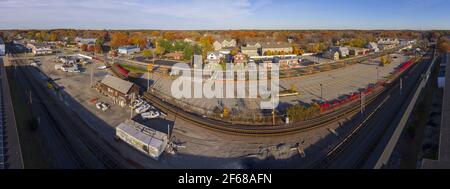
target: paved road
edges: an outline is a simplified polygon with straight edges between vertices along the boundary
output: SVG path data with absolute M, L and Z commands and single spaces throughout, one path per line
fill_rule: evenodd
M 376 162 L 376 158 L 371 158 L 371 157 L 380 155 L 382 151 L 375 149 L 378 144 L 387 142 L 385 135 L 391 135 L 395 127 L 410 101 L 413 93 L 421 76 L 429 65 L 431 58 L 425 58 L 418 64 L 417 64 L 403 76 L 402 89 L 400 93 L 400 84 L 399 80 L 393 83 L 393 87 L 380 98 L 386 99 L 383 104 L 373 111 L 368 111 L 366 116 L 360 118 L 361 120 L 355 127 L 354 133 L 348 135 L 346 142 L 339 143 L 334 149 L 329 152 L 326 157 L 317 162 L 313 167 L 318 168 L 370 168 L 374 166 Z
M 40 121 L 40 125 L 45 124 L 54 130 L 54 132 L 60 137 L 54 138 L 53 142 L 58 142 L 62 144 L 62 150 L 66 152 L 61 154 L 61 156 L 68 156 L 72 164 L 63 164 L 70 167 L 74 166 L 77 168 L 129 168 L 131 167 L 126 160 L 121 157 L 116 151 L 96 135 L 83 120 L 79 118 L 77 114 L 68 109 L 61 101 L 57 99 L 57 94 L 45 87 L 45 83 L 42 79 L 41 73 L 33 67 L 27 66 L 26 62 L 20 61 L 16 62 L 20 65 L 17 67 L 19 76 L 18 78 L 22 84 L 22 87 L 31 92 L 33 108 L 38 115 Z

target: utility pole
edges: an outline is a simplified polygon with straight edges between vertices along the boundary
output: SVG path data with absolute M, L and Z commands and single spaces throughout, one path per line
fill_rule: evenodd
M 168 135 L 168 139 L 170 142 L 170 124 L 166 125 L 169 127 L 167 127 L 168 131 L 167 129 L 168 133 L 167 131 Z
M 322 102 L 323 100 L 323 86 L 321 82 L 320 84 L 320 88 L 321 94 L 320 92 Z
M 375 83 L 378 83 L 379 78 L 378 67 L 377 65 L 377 82 Z
M 400 95 L 402 92 L 402 77 L 400 77 Z
M 272 96 L 272 98 L 272 124 L 275 125 L 275 113 L 274 100 Z
M 362 115 L 362 113 L 363 113 L 365 108 L 364 107 L 364 99 L 365 101 L 364 97 L 364 93 L 362 92 L 360 92 L 360 97 L 361 95 L 360 99 L 361 98 L 360 102 L 361 100 L 361 107 L 360 105 L 361 109 L 360 111 Z
M 32 104 L 32 93 L 30 89 L 29 94 L 29 100 L 31 106 Z
M 133 117 L 133 108 L 130 107 L 130 121 Z
M 91 67 L 90 82 L 91 89 L 93 86 L 93 74 L 94 70 L 93 72 L 94 63 L 90 63 L 92 64 Z

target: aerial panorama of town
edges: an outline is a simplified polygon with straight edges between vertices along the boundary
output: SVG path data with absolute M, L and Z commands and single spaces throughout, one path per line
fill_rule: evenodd
M 221 0 L 155 1 L 64 1 L 0 0 L 0 80 L 0 169 L 423 169 L 450 168 L 450 103 L 450 83 L 445 81 L 450 72 L 447 67 L 450 57 L 450 3 L 446 1 L 342 1 L 343 6 L 317 1 L 285 1 L 281 2 L 250 0 L 226 1 Z M 380 3 L 390 3 L 386 7 L 371 11 Z

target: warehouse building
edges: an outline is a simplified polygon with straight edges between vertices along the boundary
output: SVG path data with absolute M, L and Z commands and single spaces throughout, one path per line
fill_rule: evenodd
M 132 54 L 140 52 L 140 48 L 137 46 L 133 46 L 129 45 L 131 46 L 127 46 L 119 47 L 118 49 L 118 53 L 123 54 Z
M 6 49 L 5 44 L 2 38 L 0 36 L 0 56 L 4 56 L 6 52 Z

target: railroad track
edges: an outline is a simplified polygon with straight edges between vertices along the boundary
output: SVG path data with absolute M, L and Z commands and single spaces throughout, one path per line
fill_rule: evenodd
M 38 98 L 38 102 L 40 103 L 42 108 L 49 119 L 56 127 L 52 128 L 60 135 L 60 137 L 63 141 L 63 145 L 66 149 L 72 156 L 76 163 L 77 167 L 82 168 L 90 168 L 89 163 L 85 161 L 85 159 L 80 153 L 76 151 L 71 141 L 69 141 L 66 135 L 61 126 L 65 125 L 68 130 L 85 145 L 88 150 L 94 155 L 96 159 L 103 164 L 105 168 L 117 169 L 124 166 L 112 157 L 101 147 L 84 131 L 73 122 L 75 121 L 65 120 L 69 122 L 63 124 L 59 121 L 55 119 L 54 113 L 48 109 L 47 105 L 41 97 L 44 92 L 47 93 L 46 96 L 52 96 L 45 90 L 41 90 L 36 87 L 38 86 L 42 86 L 42 84 L 35 80 L 30 80 L 35 76 L 29 75 L 32 73 L 28 73 L 20 67 L 22 66 L 18 66 L 21 73 L 29 85 L 33 90 L 37 94 L 41 93 L 41 95 L 33 95 Z M 80 121 L 85 122 L 81 118 Z M 71 118 L 71 116 L 66 116 Z
M 276 125 L 278 126 L 269 125 L 251 126 L 247 125 L 227 123 L 219 120 L 204 118 L 197 114 L 185 111 L 179 111 L 179 108 L 171 104 L 148 92 L 144 92 L 143 97 L 160 109 L 169 113 L 171 113 L 184 120 L 201 127 L 220 132 L 230 134 L 246 136 L 262 137 L 265 136 L 276 136 L 289 135 L 325 126 L 347 117 L 351 117 L 357 115 L 360 111 L 360 103 L 356 101 L 349 104 L 344 108 L 336 110 L 331 113 L 310 120 L 287 125 Z M 387 90 L 393 87 L 390 83 L 384 87 L 365 97 L 365 105 L 366 107 L 370 105 L 381 95 Z
M 338 143 L 330 150 L 327 153 L 324 157 L 317 161 L 312 164 L 311 168 L 317 168 L 321 169 L 326 168 L 330 168 L 333 162 L 335 162 L 337 158 L 347 150 L 351 145 L 355 144 L 355 138 L 360 137 L 362 133 L 360 132 L 373 117 L 389 98 L 394 89 L 398 88 L 398 82 L 397 84 L 389 88 L 387 92 L 387 95 L 381 103 L 360 123 L 351 130 L 349 134 Z M 347 168 L 357 168 L 362 166 L 375 148 L 386 132 L 389 128 L 389 124 L 388 124 L 381 128 L 379 132 L 375 134 L 375 138 L 367 147 L 360 156 L 356 160 L 352 167 Z M 420 80 L 420 73 L 418 78 L 417 76 L 414 81 L 416 84 L 411 86 L 408 90 L 412 90 L 417 87 L 417 81 Z M 421 65 L 416 64 L 410 69 L 405 73 L 411 73 L 415 70 Z M 400 111 L 407 99 L 399 104 L 396 108 L 396 112 Z M 391 114 L 385 119 L 392 120 L 395 118 L 395 115 Z M 405 98 L 408 99 L 413 95 L 411 94 Z M 375 128 L 365 128 L 371 131 Z
M 165 101 L 153 94 L 144 91 L 143 97 L 148 101 L 155 105 L 158 108 L 162 110 L 175 115 L 184 120 L 201 127 L 220 132 L 230 134 L 246 136 L 264 137 L 265 136 L 278 136 L 294 134 L 325 126 L 337 121 L 343 118 L 350 117 L 357 115 L 360 110 L 360 103 L 356 102 L 353 102 L 347 105 L 346 108 L 342 108 L 325 115 L 309 120 L 288 125 L 279 125 L 275 126 L 271 125 L 264 125 L 252 126 L 240 124 L 234 124 L 214 119 L 204 118 L 197 114 L 185 111 L 179 111 L 179 108 Z M 365 97 L 365 106 L 369 105 L 378 98 L 379 95 L 383 93 L 386 89 L 390 87 L 390 83 L 388 85 Z M 124 76 L 115 70 L 111 66 L 111 70 L 114 75 L 124 79 Z
M 289 135 L 325 126 L 343 118 L 350 117 L 358 114 L 360 110 L 360 106 L 355 106 L 350 104 L 348 109 L 343 110 L 339 110 L 332 114 L 327 115 L 311 120 L 295 124 L 288 125 L 270 126 L 269 125 L 263 126 L 252 126 L 236 124 L 231 124 L 215 120 L 205 118 L 201 118 L 196 114 L 183 111 L 178 111 L 178 108 L 168 103 L 149 93 L 144 93 L 143 97 L 158 108 L 162 110 L 178 116 L 183 119 L 201 127 L 224 133 L 246 136 L 253 136 L 257 137 L 270 136 L 276 136 Z M 366 106 L 376 100 L 376 99 L 385 89 L 381 89 L 376 92 L 366 99 Z

